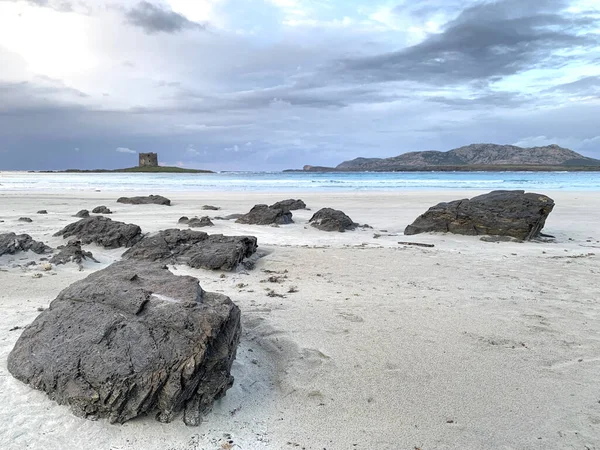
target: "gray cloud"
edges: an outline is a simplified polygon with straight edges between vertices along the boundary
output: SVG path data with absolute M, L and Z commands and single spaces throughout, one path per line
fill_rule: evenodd
M 473 5 L 459 14 L 457 18 L 446 25 L 442 33 L 432 35 L 422 42 L 406 49 L 370 57 L 342 60 L 339 69 L 342 78 L 351 77 L 366 81 L 373 80 L 417 80 L 433 83 L 455 84 L 478 80 L 485 80 L 515 74 L 527 69 L 559 66 L 568 62 L 569 57 L 555 55 L 556 49 L 567 50 L 592 48 L 600 43 L 598 34 L 583 34 L 583 30 L 600 22 L 596 15 L 572 14 L 562 11 L 569 3 L 565 0 L 537 0 L 533 2 L 524 2 L 520 0 L 503 0 Z
M 0 2 L 22 2 L 27 3 L 34 6 L 51 8 L 57 11 L 66 12 L 70 12 L 74 10 L 74 6 L 72 1 L 64 0 L 0 0 Z
M 200 24 L 189 20 L 181 14 L 163 8 L 146 1 L 142 1 L 130 10 L 126 11 L 125 16 L 128 23 L 141 28 L 147 33 L 151 34 L 156 33 L 175 33 L 180 32 L 186 29 L 205 29 L 205 25 Z

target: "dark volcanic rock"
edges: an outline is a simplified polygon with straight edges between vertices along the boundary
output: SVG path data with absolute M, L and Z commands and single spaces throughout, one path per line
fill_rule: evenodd
M 84 209 L 76 213 L 74 217 L 84 218 L 88 218 L 90 215 L 89 211 Z
M 204 205 L 200 208 L 203 210 L 220 210 L 220 208 L 216 206 L 208 205 Z
M 148 196 L 126 197 L 117 198 L 117 202 L 119 203 L 139 205 L 140 204 L 155 204 L 162 205 L 171 206 L 171 202 L 168 198 L 158 195 L 150 195 Z
M 112 214 L 112 211 L 108 208 L 106 206 L 102 205 L 97 207 L 92 210 L 92 213 L 99 214 Z
M 509 236 L 522 240 L 527 240 L 537 237 L 542 229 L 548 216 L 554 207 L 554 201 L 545 195 L 533 193 L 526 193 L 520 189 L 511 191 L 495 191 L 469 199 L 458 200 L 446 203 L 440 203 L 430 208 L 410 225 L 406 227 L 404 234 L 411 235 L 426 232 L 448 232 L 467 235 L 490 235 Z
M 203 268 L 211 270 L 233 270 L 243 261 L 257 251 L 257 239 L 252 236 L 225 236 L 218 234 L 212 235 L 199 231 L 172 229 L 168 229 L 151 236 L 147 236 L 137 244 L 123 254 L 123 259 L 131 259 L 186 264 L 194 268 Z
M 34 221 L 31 218 L 27 217 L 20 217 L 18 220 L 18 221 L 23 222 L 30 223 Z
M 343 232 L 347 230 L 354 230 L 358 225 L 357 223 L 353 222 L 351 218 L 341 211 L 330 208 L 323 208 L 314 214 L 309 221 L 312 226 L 324 231 L 334 231 Z
M 142 239 L 142 233 L 140 227 L 134 224 L 128 224 L 118 221 L 114 221 L 109 218 L 101 216 L 95 216 L 88 218 L 82 219 L 65 227 L 60 231 L 54 234 L 54 236 L 62 236 L 66 238 L 73 236 L 77 237 L 84 244 L 95 243 L 106 248 L 130 247 Z
M 59 253 L 52 257 L 49 262 L 56 265 L 65 264 L 69 262 L 75 262 L 81 269 L 83 260 L 90 259 L 96 263 L 100 262 L 94 258 L 92 253 L 81 248 L 81 242 L 77 240 L 71 240 L 64 246 L 58 246 Z
M 272 208 L 265 204 L 254 205 L 250 212 L 240 217 L 236 221 L 237 223 L 263 225 L 280 224 L 288 224 L 293 223 L 292 217 L 292 213 L 289 211 L 277 208 Z
M 195 217 L 191 219 L 187 222 L 189 227 L 193 228 L 210 226 L 214 226 L 214 225 L 208 216 L 204 216 L 200 218 Z
M 38 213 L 36 214 L 48 214 L 47 210 L 40 210 L 36 212 Z
M 0 234 L 0 256 L 6 254 L 14 254 L 18 252 L 32 250 L 34 253 L 41 254 L 53 251 L 52 249 L 43 243 L 32 239 L 30 235 L 24 234 L 17 235 L 11 232 L 9 233 Z
M 222 397 L 234 381 L 230 373 L 240 335 L 240 311 L 227 296 L 203 291 L 194 277 L 172 275 L 165 267 L 158 264 L 122 261 L 94 273 L 66 288 L 23 332 L 8 357 L 8 369 L 14 377 L 45 393 L 60 404 L 68 404 L 76 415 L 89 418 L 106 418 L 112 423 L 121 423 L 141 415 L 154 414 L 160 422 L 170 422 L 182 410 L 184 423 L 198 426 L 204 413 L 210 409 L 214 400 Z
M 182 216 L 178 221 L 178 223 L 185 224 L 189 223 L 189 219 L 190 220 L 187 216 Z
M 288 211 L 293 210 L 306 209 L 306 204 L 302 200 L 298 199 L 288 199 L 281 201 L 277 202 L 270 206 L 270 208 L 282 209 Z

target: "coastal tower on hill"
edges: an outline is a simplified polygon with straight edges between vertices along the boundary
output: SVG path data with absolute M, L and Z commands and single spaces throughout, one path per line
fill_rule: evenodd
M 158 165 L 158 158 L 157 153 L 139 153 L 139 167 L 157 167 Z

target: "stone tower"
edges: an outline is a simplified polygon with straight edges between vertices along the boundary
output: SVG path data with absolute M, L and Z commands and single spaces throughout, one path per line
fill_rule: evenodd
M 158 160 L 157 153 L 139 153 L 139 167 L 157 167 L 158 165 Z

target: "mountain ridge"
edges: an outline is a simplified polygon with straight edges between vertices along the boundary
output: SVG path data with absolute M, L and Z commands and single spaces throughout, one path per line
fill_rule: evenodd
M 449 170 L 473 170 L 473 168 L 480 167 L 493 170 L 502 167 L 512 168 L 523 167 L 523 169 L 541 167 L 553 168 L 554 170 L 580 168 L 600 167 L 600 160 L 586 157 L 572 150 L 554 144 L 546 146 L 525 148 L 513 145 L 504 145 L 484 143 L 459 147 L 445 152 L 429 150 L 425 151 L 410 152 L 388 158 L 367 158 L 361 157 L 340 163 L 334 168 L 328 168 L 337 171 L 390 171 L 413 170 L 420 168 L 427 170 L 442 168 Z M 322 171 L 327 168 L 319 167 L 305 166 L 303 170 L 308 171 Z

